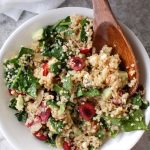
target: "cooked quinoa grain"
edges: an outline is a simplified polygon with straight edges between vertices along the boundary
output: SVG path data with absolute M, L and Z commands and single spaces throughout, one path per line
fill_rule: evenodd
M 89 18 L 77 15 L 73 16 L 69 16 L 55 24 L 51 25 L 39 30 L 33 34 L 33 42 L 31 48 L 22 47 L 18 55 L 4 62 L 5 76 L 6 84 L 12 99 L 10 100 L 9 107 L 17 111 L 16 116 L 19 121 L 24 122 L 31 132 L 36 138 L 59 148 L 64 148 L 64 150 L 96 150 L 109 138 L 117 136 L 122 131 L 127 132 L 137 130 L 147 130 L 148 128 L 145 123 L 143 111 L 148 107 L 148 102 L 143 97 L 143 91 L 137 90 L 135 94 L 130 97 L 129 89 L 137 83 L 136 79 L 129 80 L 129 76 L 135 76 L 134 64 L 128 67 L 128 71 L 122 68 L 122 60 L 118 54 L 114 54 L 112 47 L 106 46 L 105 44 L 98 54 L 92 46 L 93 28 L 93 20 Z

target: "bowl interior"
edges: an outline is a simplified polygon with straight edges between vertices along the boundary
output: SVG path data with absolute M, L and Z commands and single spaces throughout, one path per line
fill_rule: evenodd
M 14 111 L 8 108 L 8 104 L 10 97 L 6 88 L 3 75 L 4 74 L 3 69 L 3 61 L 7 58 L 13 57 L 12 56 L 19 51 L 21 45 L 28 47 L 31 43 L 32 39 L 32 33 L 38 29 L 47 25 L 52 24 L 65 17 L 69 15 L 79 14 L 85 16 L 92 18 L 93 14 L 91 9 L 75 7 L 70 7 L 64 8 L 55 9 L 41 15 L 35 17 L 31 19 L 18 28 L 8 39 L 5 43 L 0 52 L 0 92 L 1 90 L 0 99 L 0 111 L 1 109 L 0 118 L 0 127 L 1 131 L 7 139 L 12 145 L 16 150 L 34 150 L 32 149 L 41 150 L 55 150 L 55 148 L 50 147 L 45 144 L 39 141 L 33 137 L 28 129 L 22 124 L 17 121 L 14 115 Z M 148 78 L 150 75 L 149 67 L 150 63 L 149 58 L 146 51 L 141 43 L 133 33 L 132 31 L 128 29 L 125 25 L 121 24 L 124 31 L 132 46 L 137 59 L 140 70 L 140 76 L 141 82 L 144 86 L 146 91 L 146 99 L 150 101 L 150 93 L 147 91 L 150 91 L 150 79 Z M 132 148 L 142 135 L 144 131 L 134 131 L 136 132 L 124 133 L 120 133 L 116 138 L 109 140 L 102 146 L 101 150 L 108 150 L 112 149 L 119 150 L 119 149 L 126 150 Z M 150 108 L 148 108 L 145 113 L 146 119 L 146 123 L 149 123 L 150 117 Z

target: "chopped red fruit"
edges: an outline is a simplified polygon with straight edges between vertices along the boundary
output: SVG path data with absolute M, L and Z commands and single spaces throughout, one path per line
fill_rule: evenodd
M 71 144 L 69 142 L 65 141 L 64 141 L 63 145 L 63 149 L 66 150 L 71 150 Z
M 33 125 L 34 121 L 32 120 L 33 121 L 29 121 L 27 120 L 25 124 L 27 128 L 28 127 L 29 128 Z
M 47 133 L 43 134 L 45 133 L 41 130 L 40 130 L 36 132 L 35 131 L 34 135 L 36 138 L 42 141 L 46 141 L 48 138 L 48 134 Z
M 90 49 L 86 48 L 80 48 L 80 53 L 84 54 L 88 54 L 90 51 Z
M 39 116 L 35 116 L 34 120 L 34 124 L 41 123 L 42 121 L 41 117 Z
M 47 121 L 49 118 L 51 114 L 51 112 L 50 108 L 47 108 L 43 113 L 42 111 L 40 115 L 39 115 L 41 119 L 43 122 L 47 122 Z
M 116 98 L 112 99 L 112 102 L 113 104 L 118 106 L 122 104 L 121 100 L 119 99 L 114 99 Z
M 48 64 L 49 63 L 45 63 L 42 65 L 43 71 L 43 76 L 47 76 L 49 71 Z
M 93 104 L 89 102 L 85 102 L 85 103 L 80 105 L 79 108 L 79 112 L 82 118 L 86 120 L 87 121 L 89 121 L 91 118 L 92 120 L 92 118 L 96 113 L 96 111 Z
M 85 66 L 85 60 L 79 57 L 72 57 L 70 60 L 69 64 L 72 69 L 76 71 L 81 71 Z

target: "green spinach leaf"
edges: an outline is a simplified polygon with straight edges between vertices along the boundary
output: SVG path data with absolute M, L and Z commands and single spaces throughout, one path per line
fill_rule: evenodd
M 17 117 L 18 121 L 23 122 L 25 122 L 27 120 L 28 116 L 27 112 L 23 111 L 22 112 L 16 113 L 15 116 Z
M 14 98 L 12 99 L 11 99 L 9 103 L 9 107 L 15 110 L 17 110 L 16 107 L 17 100 Z
M 73 85 L 71 78 L 71 76 L 67 76 L 69 77 L 65 77 L 63 81 L 63 88 L 68 91 L 71 92 Z
M 64 126 L 64 125 L 62 121 L 57 121 L 52 117 L 51 116 L 50 120 L 49 120 L 53 128 L 56 132 L 58 134 L 60 134 Z
M 136 130 L 148 130 L 148 127 L 145 123 L 143 111 L 139 109 L 140 110 L 136 110 L 132 112 L 131 112 L 128 120 L 124 120 L 122 124 L 123 131 L 128 132 Z
M 83 42 L 87 41 L 87 37 L 86 33 L 85 28 L 88 23 L 87 18 L 85 18 L 81 20 L 81 27 L 82 25 L 80 36 L 80 40 Z

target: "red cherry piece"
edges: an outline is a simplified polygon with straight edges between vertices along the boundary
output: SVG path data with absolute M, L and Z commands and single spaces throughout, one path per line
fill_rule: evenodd
M 46 111 L 42 112 L 41 111 L 40 117 L 43 122 L 47 122 L 47 121 L 49 118 L 51 114 L 51 112 L 50 108 L 47 108 Z
M 85 66 L 85 60 L 79 57 L 72 57 L 70 60 L 69 64 L 71 68 L 72 69 L 76 71 L 81 71 Z
M 90 51 L 90 49 L 86 48 L 80 48 L 80 53 L 84 54 L 88 54 Z
M 35 116 L 34 120 L 34 124 L 41 123 L 42 121 L 41 117 L 39 116 Z
M 69 142 L 65 141 L 64 141 L 63 145 L 63 149 L 66 150 L 71 150 L 71 144 Z
M 87 102 L 85 103 L 80 105 L 79 108 L 79 112 L 82 118 L 86 120 L 87 121 L 89 121 L 96 113 L 96 111 L 93 104 L 89 102 Z
M 48 139 L 48 135 L 43 133 L 43 132 L 44 131 L 40 130 L 36 132 L 35 131 L 34 135 L 36 138 L 42 141 L 46 141 Z
M 42 65 L 43 71 L 43 76 L 47 76 L 49 71 L 48 64 L 49 63 L 46 63 Z
M 27 120 L 25 124 L 25 126 L 29 128 L 33 125 L 34 121 L 32 120 L 33 121 L 29 121 Z

